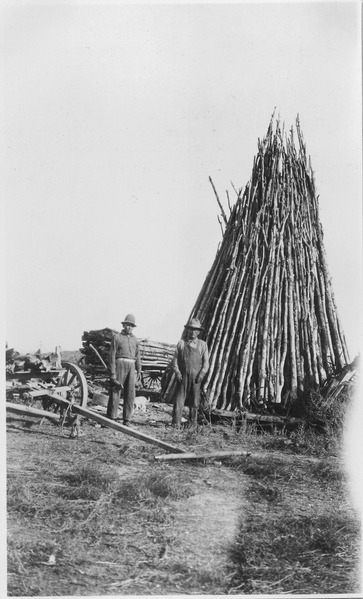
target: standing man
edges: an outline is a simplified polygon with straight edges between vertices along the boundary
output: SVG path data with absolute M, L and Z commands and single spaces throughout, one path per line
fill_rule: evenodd
M 114 334 L 111 343 L 109 361 L 111 385 L 107 411 L 107 417 L 113 420 L 117 418 L 121 392 L 123 392 L 123 424 L 130 427 L 130 421 L 133 413 L 135 396 L 135 383 L 140 379 L 141 373 L 141 363 L 139 347 L 139 343 L 137 339 L 133 334 L 134 327 L 136 327 L 134 315 L 128 314 L 122 323 L 124 329 L 118 334 Z
M 189 407 L 189 425 L 193 426 L 197 424 L 197 415 L 200 402 L 200 391 L 201 383 L 209 368 L 209 355 L 206 342 L 198 339 L 202 327 L 198 319 L 194 318 L 185 326 L 186 334 L 178 343 L 173 358 L 173 368 L 178 382 L 173 403 L 173 410 L 172 425 L 176 428 L 180 428 L 181 421 L 184 404 Z

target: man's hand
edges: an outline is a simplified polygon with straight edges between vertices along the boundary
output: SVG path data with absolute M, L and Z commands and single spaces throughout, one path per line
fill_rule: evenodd
M 179 371 L 178 373 L 177 371 L 176 376 L 178 382 L 182 382 L 182 375 Z
M 198 374 L 197 375 L 195 379 L 195 383 L 197 384 L 201 382 L 201 378 L 200 373 Z
M 111 377 L 111 385 L 115 386 L 118 390 L 123 389 L 123 388 L 122 384 L 118 381 L 117 380 L 115 376 L 113 377 Z

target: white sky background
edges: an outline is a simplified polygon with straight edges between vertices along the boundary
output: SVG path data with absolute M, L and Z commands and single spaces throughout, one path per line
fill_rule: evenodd
M 258 139 L 265 135 L 274 107 L 289 130 L 299 112 L 302 130 L 315 174 L 327 255 L 337 306 L 352 358 L 359 352 L 361 241 L 361 112 L 359 3 L 295 3 L 89 5 L 72 3 L 60 5 L 10 4 L 3 9 L 4 103 L 4 142 L 7 251 L 6 338 L 10 346 L 20 351 L 53 350 L 57 344 L 66 350 L 81 348 L 82 331 L 107 327 L 121 329 L 120 322 L 129 311 L 135 314 L 138 326 L 136 335 L 159 341 L 176 343 L 215 256 L 221 233 L 217 218 L 219 210 L 208 178 L 210 174 L 226 207 L 226 189 L 244 186 L 250 177 Z

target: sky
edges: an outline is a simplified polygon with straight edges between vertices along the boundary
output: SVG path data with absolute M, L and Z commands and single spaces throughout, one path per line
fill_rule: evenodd
M 59 344 L 64 351 L 80 348 L 83 331 L 108 327 L 120 330 L 123 318 L 130 312 L 136 316 L 136 336 L 176 344 L 214 259 L 222 236 L 218 220 L 219 210 L 209 179 L 210 175 L 226 208 L 226 190 L 233 199 L 233 187 L 242 188 L 250 177 L 258 139 L 264 136 L 274 109 L 289 130 L 298 115 L 315 176 L 328 263 L 336 302 L 352 359 L 360 351 L 361 261 L 361 128 L 360 13 L 359 2 L 134 4 L 73 2 L 38 4 L 26 2 L 7 3 L 2 9 L 2 34 L 3 80 L 1 134 L 5 176 L 3 181 L 6 282 L 5 334 L 8 345 L 21 352 L 52 351 Z

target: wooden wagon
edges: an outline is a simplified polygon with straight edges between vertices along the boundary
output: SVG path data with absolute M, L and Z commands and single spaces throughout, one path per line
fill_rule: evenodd
M 162 448 L 173 453 L 185 453 L 185 450 L 145 434 L 137 430 L 127 427 L 96 412 L 87 406 L 88 396 L 88 386 L 86 378 L 80 366 L 71 362 L 63 361 L 54 366 L 43 369 L 41 364 L 33 363 L 30 368 L 16 369 L 7 366 L 6 373 L 6 411 L 12 413 L 34 417 L 40 420 L 48 419 L 63 427 L 70 428 L 70 437 L 76 437 L 80 436 L 80 418 L 86 418 L 104 426 Z
M 33 362 L 28 369 L 11 371 L 8 367 L 6 373 L 6 407 L 8 411 L 19 413 L 27 412 L 30 414 L 42 416 L 59 422 L 64 426 L 71 426 L 72 434 L 76 434 L 76 430 L 78 423 L 78 418 L 70 407 L 77 406 L 86 407 L 88 398 L 88 385 L 84 374 L 79 366 L 70 362 L 62 362 L 56 367 L 52 366 L 46 369 L 42 369 L 41 359 L 39 364 Z M 63 404 L 60 400 L 64 400 Z

